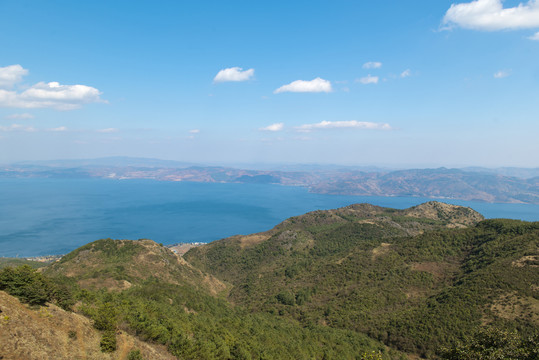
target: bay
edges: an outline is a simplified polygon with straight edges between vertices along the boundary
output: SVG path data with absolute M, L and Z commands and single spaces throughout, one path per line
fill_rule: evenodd
M 402 209 L 434 199 L 415 197 L 380 197 L 327 195 L 310 193 L 305 188 L 263 184 L 241 184 L 174 182 L 164 182 L 148 180 L 66 179 L 35 179 L 0 179 L 0 256 L 34 256 L 66 253 L 89 242 L 103 238 L 128 239 L 148 238 L 165 245 L 181 242 L 208 242 L 237 234 L 248 234 L 267 230 L 289 217 L 315 210 L 336 208 L 355 203 L 370 203 L 376 205 Z M 489 218 L 507 218 L 535 221 L 539 220 L 539 205 L 486 203 L 455 200 L 437 199 L 444 202 L 471 207 Z

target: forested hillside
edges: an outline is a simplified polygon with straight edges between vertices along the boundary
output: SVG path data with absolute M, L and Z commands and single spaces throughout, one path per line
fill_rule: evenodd
M 514 359 L 534 359 L 539 353 L 536 338 L 539 320 L 539 223 L 499 219 L 487 220 L 471 209 L 435 202 L 430 202 L 409 209 L 399 210 L 360 204 L 334 210 L 318 211 L 291 218 L 264 233 L 232 237 L 194 248 L 181 257 L 164 247 L 149 240 L 100 240 L 81 247 L 41 271 L 26 267 L 0 269 L 0 289 L 29 304 L 38 314 L 49 303 L 88 317 L 101 338 L 94 350 L 113 358 L 147 359 L 150 348 L 134 345 L 126 348 L 126 336 L 133 336 L 154 346 L 161 345 L 173 356 L 183 359 L 391 359 L 419 358 L 474 359 L 479 352 L 510 351 Z M 2 316 L 10 318 L 11 308 L 2 307 Z M 53 346 L 35 337 L 36 346 Z M 4 321 L 1 326 L 9 332 L 11 324 Z M 12 349 L 16 337 L 6 337 Z M 74 336 L 65 329 L 62 336 Z M 1 351 L 5 359 L 14 357 Z

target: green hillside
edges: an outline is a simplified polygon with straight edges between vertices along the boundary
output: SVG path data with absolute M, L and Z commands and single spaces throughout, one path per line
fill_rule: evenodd
M 296 320 L 305 326 L 320 325 L 365 333 L 393 348 L 431 358 L 437 354 L 442 346 L 451 346 L 458 340 L 470 335 L 481 325 L 487 324 L 518 329 L 527 334 L 538 327 L 539 302 L 537 261 L 539 254 L 539 224 L 505 220 L 482 220 L 478 214 L 469 209 L 433 202 L 405 210 L 384 209 L 367 205 L 355 205 L 332 211 L 320 211 L 289 219 L 267 233 L 229 238 L 190 250 L 184 257 L 191 263 L 234 285 L 229 296 L 230 300 L 254 311 L 261 311 Z
M 127 334 L 152 344 L 163 345 L 169 353 L 181 359 L 394 359 L 417 358 L 476 359 L 490 351 L 498 356 L 484 358 L 532 360 L 539 354 L 536 335 L 539 324 L 539 222 L 534 223 L 503 219 L 487 220 L 471 209 L 437 202 L 429 202 L 409 209 L 399 210 L 361 204 L 325 211 L 317 211 L 288 219 L 267 232 L 229 238 L 191 249 L 183 258 L 151 240 L 100 240 L 81 247 L 39 272 L 27 266 L 0 270 L 0 288 L 35 307 L 53 303 L 90 318 L 101 335 L 101 349 L 115 355 L 118 341 L 127 349 L 117 334 Z
M 355 359 L 359 354 L 376 352 L 383 358 L 399 358 L 398 354 L 365 335 L 346 329 L 336 329 L 323 326 L 313 326 L 306 328 L 293 319 L 279 318 L 267 313 L 253 313 L 240 306 L 234 306 L 226 300 L 227 291 L 230 286 L 195 268 L 166 248 L 148 240 L 133 241 L 104 239 L 86 245 L 65 256 L 46 270 L 45 275 L 71 287 L 73 298 L 77 302 L 76 310 L 94 320 L 97 329 L 103 331 L 104 336 L 117 329 L 136 335 L 145 340 L 166 345 L 171 353 L 181 358 L 212 359 L 218 358 L 307 359 L 327 357 L 334 358 L 339 354 L 342 358 Z

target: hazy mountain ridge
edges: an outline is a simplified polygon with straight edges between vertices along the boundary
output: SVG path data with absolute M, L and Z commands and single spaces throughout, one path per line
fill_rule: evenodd
M 0 177 L 76 178 L 143 179 L 167 181 L 221 182 L 228 183 L 266 183 L 305 187 L 316 193 L 346 195 L 379 196 L 408 196 L 455 199 L 491 202 L 539 204 L 539 178 L 537 169 L 502 168 L 498 169 L 473 168 L 457 169 L 416 169 L 391 171 L 379 169 L 366 171 L 366 169 L 357 170 L 351 167 L 306 167 L 310 170 L 295 171 L 284 170 L 254 170 L 215 166 L 205 166 L 179 162 L 119 157 L 93 160 L 49 161 L 37 163 L 26 163 L 4 166 L 0 171 Z M 509 174 L 522 176 L 508 176 Z

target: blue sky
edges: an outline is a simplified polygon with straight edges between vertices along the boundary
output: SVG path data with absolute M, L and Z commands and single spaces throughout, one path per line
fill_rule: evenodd
M 136 156 L 218 164 L 277 163 L 320 163 L 401 167 L 476 166 L 539 166 L 539 1 L 528 2 L 491 0 L 465 1 L 270 1 L 48 1 L 0 0 L 0 162 L 111 156 Z

